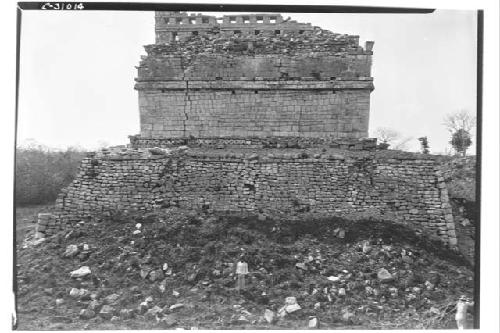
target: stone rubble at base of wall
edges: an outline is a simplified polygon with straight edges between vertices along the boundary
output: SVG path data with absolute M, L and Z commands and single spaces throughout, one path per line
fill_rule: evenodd
M 37 218 L 37 222 L 35 232 L 35 238 L 43 238 L 44 235 L 50 235 L 60 230 L 60 225 L 58 221 L 58 216 L 50 213 L 39 213 Z
M 54 230 L 69 228 L 80 220 L 91 217 L 108 216 L 126 211 L 149 212 L 168 207 L 175 207 L 212 212 L 228 212 L 253 215 L 262 214 L 271 218 L 288 216 L 292 218 L 306 214 L 310 217 L 341 216 L 354 219 L 366 217 L 388 219 L 434 234 L 450 245 L 456 245 L 455 229 L 446 187 L 437 161 L 420 154 L 398 153 L 393 151 L 363 152 L 336 150 L 324 152 L 320 149 L 313 155 L 308 151 L 289 153 L 278 150 L 254 150 L 246 153 L 179 147 L 172 149 L 112 149 L 90 154 L 83 161 L 76 179 L 60 195 L 56 203 L 58 211 L 51 223 L 56 226 L 45 229 L 48 234 Z

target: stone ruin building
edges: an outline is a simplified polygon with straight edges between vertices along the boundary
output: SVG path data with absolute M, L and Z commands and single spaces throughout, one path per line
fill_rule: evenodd
M 88 154 L 82 163 L 77 177 L 60 195 L 56 203 L 58 212 L 51 218 L 41 220 L 37 231 L 49 234 L 85 219 L 126 211 L 147 212 L 170 207 L 284 218 L 340 216 L 354 220 L 365 217 L 387 219 L 430 232 L 452 246 L 457 242 L 447 191 L 439 164 L 431 156 L 383 149 L 368 134 L 370 94 L 374 88 L 371 67 L 373 41 L 360 46 L 358 36 L 338 34 L 275 14 L 246 14 L 217 17 L 179 12 L 155 12 L 156 43 L 145 47 L 147 54 L 140 60 L 135 88 L 139 94 L 140 134 L 131 136 L 129 147 L 117 147 Z

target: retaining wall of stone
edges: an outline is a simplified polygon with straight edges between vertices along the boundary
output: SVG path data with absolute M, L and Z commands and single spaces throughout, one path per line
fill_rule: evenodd
M 263 214 L 270 217 L 284 217 L 293 218 L 305 214 L 310 217 L 343 216 L 354 220 L 367 217 L 388 219 L 434 233 L 447 243 L 456 244 L 455 229 L 446 187 L 438 163 L 420 154 L 402 154 L 391 152 L 351 152 L 339 150 L 324 151 L 320 150 L 261 150 L 251 153 L 181 148 L 164 153 L 155 149 L 125 149 L 117 151 L 103 151 L 83 160 L 79 174 L 73 183 L 63 191 L 57 201 L 60 223 L 72 224 L 87 216 L 96 216 L 133 211 L 149 212 L 159 208 L 175 206 L 187 209 L 230 212 L 237 214 Z

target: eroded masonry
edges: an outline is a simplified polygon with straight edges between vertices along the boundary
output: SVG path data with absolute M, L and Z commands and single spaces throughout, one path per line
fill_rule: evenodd
M 388 219 L 433 233 L 452 246 L 456 244 L 455 229 L 446 187 L 439 166 L 432 156 L 381 149 L 368 135 L 370 93 L 374 87 L 370 71 L 373 42 L 360 46 L 358 36 L 341 35 L 274 14 L 259 14 L 216 17 L 175 12 L 156 12 L 156 44 L 145 46 L 147 54 L 140 62 L 135 87 L 138 91 L 141 129 L 140 134 L 131 136 L 129 147 L 117 147 L 90 154 L 83 161 L 77 178 L 57 199 L 57 212 L 52 219 L 44 219 L 38 231 L 49 233 L 72 225 L 83 219 L 131 211 L 147 212 L 175 207 L 212 212 L 226 212 L 276 218 L 291 218 L 341 216 L 354 220 L 367 217 Z

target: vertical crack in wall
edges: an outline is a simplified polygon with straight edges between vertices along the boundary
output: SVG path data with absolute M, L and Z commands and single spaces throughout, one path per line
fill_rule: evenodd
M 186 137 L 186 123 L 188 120 L 188 111 L 190 110 L 186 110 L 191 108 L 191 106 L 189 92 L 189 82 L 190 81 L 186 80 L 185 95 L 183 111 L 184 115 L 183 124 L 183 137 Z
M 299 109 L 299 114 L 297 128 L 297 133 L 299 133 L 300 134 L 302 129 L 301 127 L 302 121 L 302 117 L 303 109 L 305 108 L 301 107 Z M 304 100 L 305 102 L 305 99 Z

